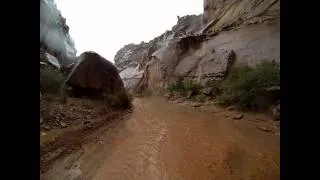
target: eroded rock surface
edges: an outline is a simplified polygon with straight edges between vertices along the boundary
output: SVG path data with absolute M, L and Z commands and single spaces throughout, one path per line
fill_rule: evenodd
M 200 15 L 190 15 L 179 18 L 178 22 L 171 30 L 166 32 L 148 43 L 132 44 L 127 45 L 118 51 L 114 59 L 116 65 L 124 82 L 126 88 L 133 91 L 148 88 L 155 91 L 166 86 L 170 82 L 180 78 L 191 78 L 203 83 L 210 79 L 223 79 L 226 75 L 232 66 L 248 65 L 253 66 L 264 60 L 269 61 L 280 61 L 280 1 L 276 0 L 269 1 L 265 0 L 260 1 L 256 0 L 249 1 L 243 0 L 204 0 L 204 12 Z

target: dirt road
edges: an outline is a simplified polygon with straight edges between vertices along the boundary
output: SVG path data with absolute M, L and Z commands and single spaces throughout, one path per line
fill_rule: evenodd
M 191 179 L 200 180 L 210 179 L 219 180 L 248 180 L 259 179 L 273 180 L 280 179 L 280 137 L 272 133 L 268 133 L 261 131 L 252 123 L 243 119 L 238 121 L 227 118 L 220 114 L 197 112 L 182 106 L 171 104 L 160 98 L 135 98 L 133 113 L 123 120 L 116 121 L 101 130 L 98 142 L 94 142 L 84 145 L 81 150 L 59 160 L 54 163 L 51 169 L 43 175 L 43 179 L 54 180 L 74 179 L 97 180 L 104 180 L 108 179 L 115 180 L 121 179 L 135 180 L 163 180 L 187 180 Z

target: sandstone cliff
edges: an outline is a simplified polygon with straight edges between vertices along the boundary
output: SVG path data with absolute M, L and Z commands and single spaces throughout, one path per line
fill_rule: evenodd
M 127 89 L 135 91 L 139 91 L 148 88 L 152 90 L 156 90 L 165 87 L 167 83 L 180 77 L 185 78 L 187 77 L 195 79 L 202 84 L 209 79 L 222 79 L 227 74 L 228 70 L 232 65 L 236 66 L 245 64 L 253 66 L 263 60 L 272 61 L 280 61 L 280 0 L 204 0 L 204 10 L 202 15 L 190 15 L 180 18 L 175 26 L 169 31 L 154 39 L 147 43 L 135 44 L 130 44 L 125 46 L 119 50 L 114 59 L 116 65 Z

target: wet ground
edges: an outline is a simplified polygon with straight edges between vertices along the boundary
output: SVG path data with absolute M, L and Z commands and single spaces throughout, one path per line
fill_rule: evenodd
M 58 159 L 46 173 L 42 175 L 42 179 L 55 180 L 70 180 L 75 179 L 92 180 L 104 180 L 108 179 L 115 180 L 122 179 L 155 180 L 159 179 L 186 180 L 200 180 L 204 179 L 225 180 L 254 180 L 258 179 L 273 180 L 280 179 L 280 134 L 258 130 L 256 122 L 246 120 L 247 116 L 240 120 L 235 120 L 228 118 L 222 113 L 216 113 L 195 111 L 190 108 L 166 102 L 163 98 L 151 97 L 149 98 L 135 98 L 133 112 L 123 119 L 112 122 L 95 133 L 100 140 L 82 145 L 81 149 L 65 157 Z

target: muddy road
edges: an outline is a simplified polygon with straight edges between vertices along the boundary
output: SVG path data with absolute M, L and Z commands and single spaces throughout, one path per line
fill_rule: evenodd
M 253 122 L 248 121 L 244 118 L 240 120 L 234 120 L 227 118 L 221 113 L 198 112 L 190 108 L 169 103 L 160 98 L 151 97 L 149 98 L 134 98 L 134 111 L 123 120 L 115 121 L 98 131 L 96 133 L 100 140 L 83 145 L 80 150 L 56 161 L 48 171 L 42 175 L 42 179 L 51 180 L 70 180 L 74 179 L 89 180 L 126 180 L 161 180 L 204 180 L 209 179 L 220 180 L 253 180 L 257 179 L 274 180 L 280 179 L 280 136 L 273 133 L 260 131 Z

